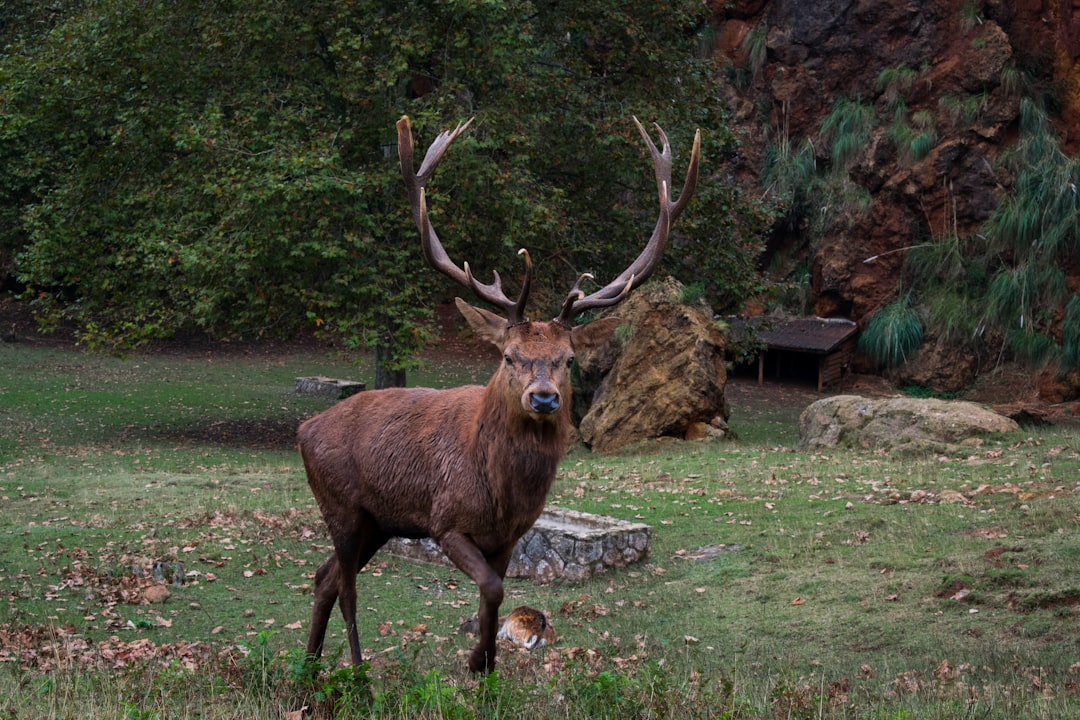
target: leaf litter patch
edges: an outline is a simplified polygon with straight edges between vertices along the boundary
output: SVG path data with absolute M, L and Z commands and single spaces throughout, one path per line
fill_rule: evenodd
M 14 584 L 4 593 L 10 602 L 34 596 L 61 609 L 74 602 L 89 630 L 119 633 L 172 626 L 173 621 L 156 609 L 171 596 L 170 589 L 212 581 L 233 558 L 216 551 L 255 545 L 268 546 L 282 538 L 311 543 L 320 539 L 314 513 L 293 508 L 282 513 L 215 511 L 195 517 L 166 522 L 149 529 L 138 543 L 138 551 L 111 541 L 95 553 L 80 546 L 48 543 L 27 547 L 27 551 L 41 567 L 36 577 L 46 583 L 35 588 L 28 583 L 35 578 L 25 573 L 1 578 Z M 34 624 L 14 621 L 0 625 L 0 663 L 13 663 L 22 668 L 46 672 L 59 669 L 89 670 L 128 667 L 141 663 L 226 673 L 247 652 L 243 646 L 180 641 L 159 644 L 145 638 L 126 641 L 115 635 L 96 641 L 72 622 L 50 617 L 48 622 Z M 308 565 L 308 560 L 292 560 L 287 550 L 273 549 L 260 558 L 260 566 L 241 570 L 244 577 L 266 574 L 265 565 Z M 187 532 L 183 539 L 165 537 L 164 528 Z M 129 619 L 123 607 L 143 607 L 137 618 Z
M 211 669 L 227 677 L 245 654 L 239 646 L 215 647 L 200 641 L 157 644 L 147 638 L 125 641 L 114 635 L 96 643 L 81 635 L 71 623 L 58 626 L 10 623 L 0 626 L 0 663 L 17 664 L 21 669 L 45 672 L 60 670 L 96 670 L 127 669 L 139 665 L 150 665 L 162 668 L 179 665 L 192 672 Z

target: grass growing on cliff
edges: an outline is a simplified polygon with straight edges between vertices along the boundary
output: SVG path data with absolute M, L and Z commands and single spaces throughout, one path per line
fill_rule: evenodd
M 107 359 L 28 348 L 0 348 L 0 503 L 5 519 L 0 544 L 0 717 L 246 718 L 287 717 L 626 717 L 831 718 L 893 717 L 1068 718 L 1078 713 L 1080 564 L 1074 540 L 1080 516 L 1080 457 L 1075 429 L 1050 429 L 987 440 L 956 457 L 902 458 L 866 449 L 813 454 L 797 452 L 796 408 L 778 408 L 753 401 L 732 408 L 739 441 L 709 445 L 656 440 L 614 457 L 574 450 L 565 460 L 552 493 L 551 504 L 648 523 L 655 529 L 650 561 L 580 583 L 508 581 L 504 611 L 523 603 L 548 611 L 560 640 L 535 652 L 503 650 L 497 675 L 479 680 L 462 670 L 470 641 L 458 634 L 459 621 L 475 612 L 477 591 L 460 572 L 379 555 L 359 578 L 361 638 L 371 664 L 364 675 L 336 668 L 346 647 L 339 617 L 332 618 L 326 665 L 313 682 L 302 652 L 309 613 L 311 574 L 331 550 L 290 441 L 278 428 L 329 403 L 292 395 L 293 375 L 346 372 L 319 356 Z M 476 370 L 433 367 L 433 384 L 456 383 Z M 172 593 L 164 602 L 143 603 L 154 585 Z M 177 565 L 184 568 L 184 582 L 170 584 Z
M 819 243 L 836 221 L 851 222 L 870 208 L 870 193 L 849 177 L 849 171 L 861 152 L 865 150 L 871 131 L 877 121 L 873 107 L 858 99 L 838 98 L 830 112 L 820 123 L 817 146 L 812 138 L 790 138 L 785 111 L 784 125 L 778 129 L 777 136 L 766 148 L 762 177 L 767 194 L 775 197 L 787 206 L 787 223 L 793 229 L 808 221 L 811 243 Z M 815 146 L 830 149 L 829 161 L 825 167 L 818 168 Z
M 921 345 L 923 332 L 922 321 L 912 303 L 912 296 L 910 291 L 878 310 L 870 319 L 865 330 L 859 338 L 859 350 L 866 354 L 880 365 L 889 368 L 902 364 Z
M 1055 362 L 1062 373 L 1080 366 L 1080 341 L 1077 292 L 1067 282 L 1066 269 L 1075 264 L 1080 247 L 1080 233 L 1076 221 L 1080 200 L 1076 188 L 1080 181 L 1080 159 L 1065 155 L 1044 107 L 1035 97 L 1020 97 L 1020 137 L 1001 160 L 1016 181 L 978 232 L 960 239 L 954 232 L 912 248 L 906 256 L 906 274 L 925 308 L 930 333 L 966 347 L 989 358 L 1006 354 L 1036 367 Z M 992 337 L 993 346 L 983 345 Z
M 834 172 L 846 172 L 865 149 L 868 141 L 870 132 L 877 122 L 873 106 L 862 102 L 860 98 L 853 99 L 840 97 L 835 101 L 832 109 L 821 122 L 820 131 L 822 139 L 831 149 L 832 168 Z

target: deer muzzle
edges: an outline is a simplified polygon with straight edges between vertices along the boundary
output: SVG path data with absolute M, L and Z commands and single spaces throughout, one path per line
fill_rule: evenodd
M 529 404 L 533 412 L 540 414 L 551 414 L 556 412 L 560 407 L 560 399 L 558 393 L 552 392 L 531 392 L 529 395 Z

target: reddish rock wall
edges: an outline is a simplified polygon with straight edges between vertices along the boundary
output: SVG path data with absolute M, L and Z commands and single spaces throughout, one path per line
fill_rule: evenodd
M 937 143 L 921 161 L 905 163 L 888 145 L 884 123 L 872 132 L 868 144 L 849 171 L 852 180 L 870 193 L 869 211 L 834 222 L 817 245 L 809 250 L 814 311 L 821 316 L 846 316 L 862 324 L 877 308 L 897 297 L 905 248 L 952 231 L 961 236 L 978 231 L 1013 180 L 996 161 L 1015 139 L 1020 95 L 1002 84 L 1002 68 L 1016 66 L 1053 85 L 1063 105 L 1058 128 L 1068 151 L 1080 150 L 1080 0 L 903 0 L 768 0 L 757 2 L 713 3 L 718 31 L 714 50 L 742 71 L 742 82 L 725 83 L 724 91 L 744 141 L 731 172 L 743 183 L 759 186 L 767 142 L 784 134 L 791 138 L 817 138 L 819 125 L 839 97 L 872 103 L 879 118 L 889 117 L 889 96 L 879 81 L 882 71 L 906 66 L 914 71 L 914 81 L 901 91 L 909 116 L 923 109 L 934 116 Z M 912 372 L 941 390 L 967 385 L 980 370 L 976 363 L 963 363 L 929 338 L 931 349 Z M 747 38 L 764 31 L 767 53 L 763 64 L 752 68 Z M 975 99 L 975 114 L 945 111 L 948 98 Z M 829 163 L 827 144 L 818 142 L 814 151 L 820 163 Z M 794 232 L 787 252 L 807 239 Z

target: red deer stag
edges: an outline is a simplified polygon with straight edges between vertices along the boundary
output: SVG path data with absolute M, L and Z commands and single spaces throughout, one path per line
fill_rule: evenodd
M 356 575 L 391 536 L 433 537 L 453 563 L 477 584 L 479 591 L 479 639 L 467 662 L 474 673 L 494 669 L 498 612 L 504 595 L 503 581 L 515 544 L 540 515 L 568 441 L 570 426 L 570 369 L 575 353 L 604 340 L 619 321 L 606 319 L 575 327 L 573 319 L 586 310 L 615 305 L 653 272 L 666 245 L 670 224 L 690 200 L 697 178 L 701 143 L 698 132 L 679 201 L 670 201 L 671 153 L 667 138 L 657 125 L 663 148 L 658 150 L 641 124 L 634 120 L 651 154 L 660 198 L 659 220 L 644 251 L 617 279 L 587 297 L 580 287 L 584 274 L 568 295 L 557 318 L 547 322 L 529 321 L 524 315 L 531 277 L 531 260 L 523 249 L 525 271 L 520 295 L 515 301 L 504 295 L 497 272 L 491 285 L 477 281 L 466 262 L 462 268 L 449 259 L 426 213 L 425 187 L 452 141 L 466 129 L 468 122 L 438 135 L 429 148 L 418 172 L 414 172 L 412 131 L 407 116 L 397 123 L 400 161 L 427 262 L 505 313 L 504 317 L 457 300 L 457 306 L 477 334 L 497 346 L 505 358 L 487 385 L 438 390 L 393 388 L 356 394 L 300 425 L 298 439 L 309 482 L 333 541 L 334 553 L 316 572 L 313 609 L 307 653 L 319 657 L 333 606 L 339 600 L 347 631 L 352 664 L 363 661 L 356 623 Z

